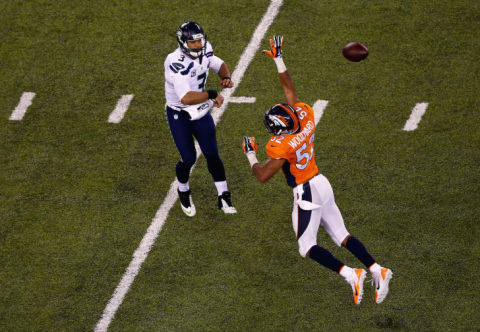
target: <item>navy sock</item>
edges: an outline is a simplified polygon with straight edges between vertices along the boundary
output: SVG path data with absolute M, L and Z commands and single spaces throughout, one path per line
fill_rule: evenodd
M 190 173 L 191 167 L 192 169 L 193 164 L 187 164 L 180 160 L 177 164 L 176 167 L 176 175 L 179 182 L 183 183 L 187 183 L 189 179 Z
M 347 240 L 346 247 L 346 248 L 362 262 L 367 268 L 371 266 L 371 265 L 375 263 L 375 261 L 371 255 L 368 252 L 363 244 L 359 240 L 352 236 Z
M 208 169 L 214 180 L 214 182 L 218 182 L 225 181 L 226 179 L 226 175 L 224 165 L 222 161 L 218 155 L 214 156 L 210 156 L 207 158 L 207 165 Z
M 336 258 L 327 250 L 317 245 L 315 245 L 310 249 L 309 253 L 309 257 L 317 262 L 322 265 L 330 269 L 335 272 L 339 273 L 340 269 L 342 268 L 344 264 Z

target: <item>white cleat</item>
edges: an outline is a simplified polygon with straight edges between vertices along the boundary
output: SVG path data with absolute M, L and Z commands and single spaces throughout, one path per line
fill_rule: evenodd
M 372 276 L 375 283 L 375 303 L 379 304 L 379 303 L 383 302 L 387 295 L 389 290 L 389 283 L 391 279 L 393 274 L 391 270 L 387 268 L 386 268 L 381 267 L 380 272 L 374 273 L 372 273 Z
M 196 209 L 191 197 L 191 191 L 189 190 L 185 192 L 182 192 L 177 189 L 178 194 L 180 199 L 180 204 L 183 211 L 187 216 L 191 217 L 195 216 L 196 212 Z
M 223 195 L 218 196 L 218 209 L 223 211 L 225 214 L 230 215 L 236 214 L 237 212 L 231 201 L 231 195 L 229 191 L 226 191 L 221 194 Z
M 353 293 L 355 306 L 356 305 L 360 304 L 361 301 L 363 296 L 363 285 L 366 275 L 366 271 L 362 269 L 353 269 L 353 272 L 350 278 L 347 279 L 347 282 L 351 285 Z

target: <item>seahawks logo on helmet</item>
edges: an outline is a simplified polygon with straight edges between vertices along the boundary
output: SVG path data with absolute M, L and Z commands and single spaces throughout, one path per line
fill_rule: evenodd
M 177 33 L 177 39 L 179 46 L 183 52 L 194 58 L 197 58 L 205 55 L 207 39 L 202 27 L 196 22 L 189 21 L 184 23 L 178 28 Z M 200 39 L 202 47 L 193 49 L 188 46 L 188 41 L 195 41 Z
M 297 114 L 295 110 L 289 105 L 285 103 L 281 103 L 275 105 L 271 108 L 265 113 L 264 122 L 267 131 L 275 135 L 288 135 L 297 133 L 300 129 L 299 119 Z

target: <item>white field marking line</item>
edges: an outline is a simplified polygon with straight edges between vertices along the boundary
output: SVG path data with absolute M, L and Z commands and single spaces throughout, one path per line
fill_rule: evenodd
M 408 120 L 406 122 L 403 129 L 405 131 L 413 131 L 417 129 L 418 125 L 422 118 L 425 113 L 428 106 L 428 103 L 424 102 L 425 103 L 417 103 L 413 109 Z
M 26 112 L 28 107 L 32 104 L 32 101 L 36 94 L 33 92 L 24 92 L 21 97 L 19 103 L 14 110 L 9 118 L 9 120 L 14 120 L 18 121 L 22 120 Z
M 326 100 L 317 100 L 314 104 L 313 106 L 314 112 L 315 125 L 317 125 L 323 115 L 324 111 L 328 105 L 328 101 Z
M 272 0 L 260 23 L 255 30 L 253 35 L 249 43 L 240 58 L 231 77 L 233 82 L 235 82 L 235 86 L 232 88 L 226 89 L 222 91 L 222 96 L 224 94 L 225 100 L 222 106 L 213 110 L 212 113 L 215 123 L 217 123 L 227 106 L 230 98 L 240 83 L 248 66 L 256 54 L 260 46 L 260 44 L 270 26 L 277 15 L 284 0 Z
M 129 107 L 130 103 L 134 96 L 133 94 L 128 94 L 130 95 L 124 95 L 119 99 L 115 108 L 109 116 L 108 121 L 110 123 L 120 123 Z
M 229 102 L 234 103 L 255 103 L 256 101 L 256 97 L 230 97 Z
M 107 331 L 109 326 L 132 284 L 161 230 L 164 224 L 170 210 L 176 202 L 177 198 L 176 190 L 177 186 L 176 181 L 172 181 L 168 193 L 160 207 L 157 211 L 139 246 L 133 254 L 133 258 L 122 277 L 106 307 L 103 312 L 101 319 L 98 321 L 94 331 L 96 332 Z M 226 97 L 230 97 L 240 83 L 245 72 L 249 64 L 255 55 L 266 32 L 278 13 L 283 0 L 272 0 L 267 10 L 260 23 L 257 27 L 247 47 L 242 54 L 240 59 L 232 75 L 232 80 L 236 83 L 235 87 L 228 89 L 225 93 Z M 228 98 L 221 107 L 214 110 L 212 115 L 217 124 L 228 103 Z M 197 146 L 197 156 L 199 153 L 198 144 Z

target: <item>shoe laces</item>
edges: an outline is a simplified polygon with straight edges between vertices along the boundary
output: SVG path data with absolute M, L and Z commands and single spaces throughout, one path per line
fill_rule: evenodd
M 372 273 L 372 278 L 370 280 L 366 280 L 366 281 L 371 283 L 372 286 L 376 288 L 378 285 L 380 281 L 381 275 L 379 273 Z M 379 275 L 377 276 L 375 276 L 375 274 Z

